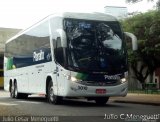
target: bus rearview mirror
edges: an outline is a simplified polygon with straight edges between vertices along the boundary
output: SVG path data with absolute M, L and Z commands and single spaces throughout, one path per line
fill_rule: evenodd
M 128 32 L 124 32 L 125 36 L 129 37 L 130 39 L 131 37 L 132 43 L 132 50 L 135 51 L 138 49 L 137 37 L 133 34 Z

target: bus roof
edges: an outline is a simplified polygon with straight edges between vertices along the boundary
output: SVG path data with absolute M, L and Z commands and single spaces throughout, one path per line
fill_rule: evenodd
M 95 12 L 96 13 L 82 13 L 68 12 L 64 12 L 62 13 L 58 13 L 52 14 L 46 17 L 30 27 L 21 31 L 17 34 L 5 42 L 7 43 L 21 35 L 33 28 L 43 22 L 51 18 L 59 17 L 66 18 L 80 19 L 89 20 L 105 21 L 119 21 L 114 16 L 107 14 Z
M 55 14 L 51 15 L 51 17 L 58 16 L 62 17 L 63 18 L 71 18 L 80 19 L 93 20 L 108 21 L 117 21 L 117 19 L 111 15 L 102 13 L 95 12 L 93 13 L 81 13 L 69 12 L 65 12 L 60 14 Z

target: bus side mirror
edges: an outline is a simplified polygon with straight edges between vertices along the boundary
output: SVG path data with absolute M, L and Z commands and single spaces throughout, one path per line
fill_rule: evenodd
M 131 38 L 132 44 L 132 50 L 135 51 L 138 49 L 137 37 L 133 34 L 128 32 L 124 32 L 125 36 L 126 36 L 130 38 Z
M 56 31 L 60 37 L 61 38 L 60 42 L 61 40 L 61 46 L 63 47 L 67 47 L 67 40 L 66 42 L 67 39 L 65 31 L 62 29 L 57 29 Z

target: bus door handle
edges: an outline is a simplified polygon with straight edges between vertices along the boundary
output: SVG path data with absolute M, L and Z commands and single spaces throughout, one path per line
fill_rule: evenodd
M 55 71 L 52 73 L 57 74 L 57 70 L 53 70 Z
M 55 71 L 52 73 L 57 74 L 58 77 L 59 75 L 59 74 L 57 70 L 53 70 Z
M 56 74 L 58 73 L 58 69 L 55 69 L 53 73 Z
M 58 75 L 56 76 L 59 76 L 59 72 L 58 74 L 59 70 L 57 66 L 53 73 L 56 74 Z

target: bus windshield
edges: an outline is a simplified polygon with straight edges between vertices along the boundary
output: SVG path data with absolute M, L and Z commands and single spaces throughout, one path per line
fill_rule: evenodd
M 67 54 L 68 60 L 68 64 L 69 68 L 73 70 L 77 70 L 89 72 L 103 72 L 116 73 L 124 71 L 127 67 L 126 54 L 125 45 L 123 41 L 123 35 L 120 27 L 118 22 L 96 21 L 87 20 L 69 19 L 65 19 L 64 22 L 64 29 L 66 33 L 67 39 L 68 49 Z

